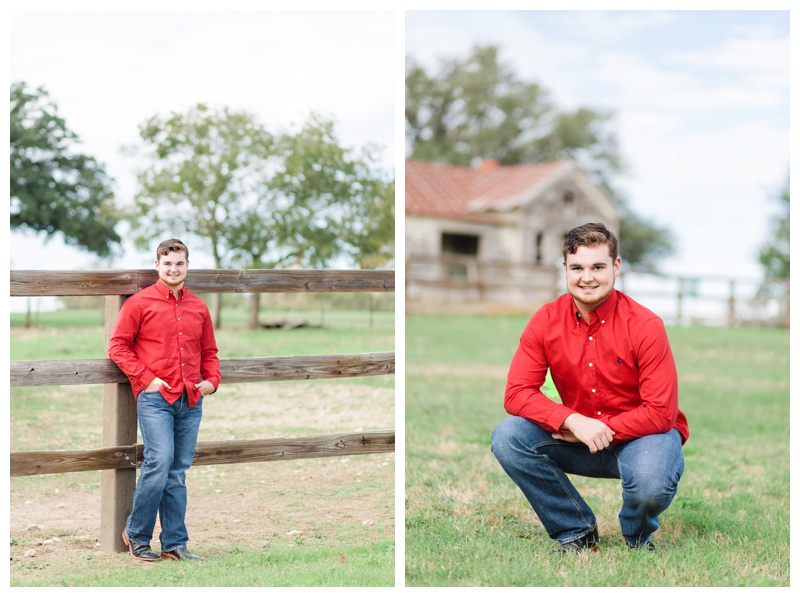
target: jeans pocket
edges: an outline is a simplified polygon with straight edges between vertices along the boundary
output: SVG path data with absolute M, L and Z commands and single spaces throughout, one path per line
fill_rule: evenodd
M 152 399 L 153 397 L 157 397 L 161 398 L 161 394 L 159 390 L 149 392 L 144 390 L 143 390 L 138 394 L 137 399 L 148 399 L 148 398 Z

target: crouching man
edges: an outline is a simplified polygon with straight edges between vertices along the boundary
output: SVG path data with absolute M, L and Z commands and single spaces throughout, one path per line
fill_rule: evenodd
M 504 407 L 511 416 L 497 425 L 492 436 L 492 451 L 507 474 L 519 486 L 551 538 L 559 543 L 559 551 L 595 550 L 599 539 L 595 516 L 567 475 L 621 479 L 622 503 L 619 518 L 622 534 L 630 548 L 654 549 L 653 534 L 659 527 L 659 515 L 671 504 L 684 469 L 682 446 L 689 437 L 688 421 L 678 407 L 678 375 L 664 325 L 660 318 L 613 287 L 621 264 L 616 236 L 601 224 L 587 224 L 569 231 L 563 246 L 565 276 L 568 293 L 535 312 L 524 330 L 509 369 Z M 541 390 L 548 368 L 562 404 L 549 399 Z

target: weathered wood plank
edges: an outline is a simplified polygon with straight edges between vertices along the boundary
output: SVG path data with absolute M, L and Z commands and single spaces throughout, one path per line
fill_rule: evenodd
M 390 352 L 356 354 L 239 358 L 219 359 L 223 383 L 300 380 L 367 376 L 393 374 L 395 370 L 395 352 Z M 85 359 L 75 360 L 11 361 L 10 372 L 10 387 L 127 383 L 127 378 L 111 359 Z
M 10 457 L 10 473 L 11 477 L 68 472 L 76 472 L 115 469 L 128 469 L 135 470 L 137 462 L 136 452 L 137 446 L 128 446 L 83 450 L 38 451 L 30 452 L 11 452 Z
M 301 438 L 280 438 L 265 440 L 253 440 L 210 442 L 199 443 L 193 464 L 198 465 L 225 464 L 285 460 L 352 455 L 362 455 L 394 451 L 395 438 L 394 431 L 382 431 L 351 434 L 340 434 L 313 436 Z
M 280 438 L 215 442 L 198 442 L 193 465 L 198 466 L 204 465 L 270 461 L 372 454 L 390 452 L 395 450 L 395 430 L 380 430 L 368 432 L 324 435 L 294 438 Z M 99 470 L 124 469 L 131 470 L 142 462 L 143 454 L 143 445 L 136 445 L 88 450 L 41 451 L 33 452 L 15 452 L 10 454 L 10 473 L 12 477 Z
M 227 270 L 200 269 L 188 271 L 186 286 L 196 293 L 364 292 L 395 292 L 395 276 L 393 270 Z M 83 296 L 130 295 L 156 282 L 157 276 L 155 270 L 11 270 L 10 275 L 10 296 Z
M 136 474 L 135 465 L 125 469 L 103 470 L 101 474 L 100 533 L 100 546 L 104 552 L 120 552 L 126 549 L 121 536 L 127 518 L 131 511 L 136 483 Z M 103 386 L 103 424 L 102 447 L 107 448 L 136 444 L 137 439 L 137 412 L 131 386 L 125 378 L 122 382 L 108 383 Z M 125 296 L 106 296 L 105 301 L 105 345 L 107 348 L 113 333 L 117 318 L 125 300 Z
M 274 381 L 358 377 L 391 374 L 395 373 L 395 352 L 390 352 L 357 354 L 277 357 L 232 358 L 220 360 L 223 383 Z
M 111 359 L 86 359 L 84 360 L 54 360 L 32 361 L 11 361 L 10 370 L 11 387 L 20 387 L 62 385 L 81 385 L 123 383 L 128 381 L 126 377 Z

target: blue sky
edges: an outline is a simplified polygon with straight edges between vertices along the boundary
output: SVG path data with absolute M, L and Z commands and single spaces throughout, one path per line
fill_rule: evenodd
M 502 59 L 524 80 L 539 82 L 562 110 L 581 106 L 612 111 L 622 155 L 628 166 L 627 174 L 616 183 L 638 213 L 673 231 L 678 251 L 661 266 L 666 273 L 757 279 L 762 275 L 757 260 L 758 247 L 769 235 L 769 218 L 778 205 L 773 198 L 784 187 L 789 169 L 789 11 L 536 11 L 407 11 L 405 53 L 433 68 L 441 57 L 465 56 L 475 44 L 500 46 Z

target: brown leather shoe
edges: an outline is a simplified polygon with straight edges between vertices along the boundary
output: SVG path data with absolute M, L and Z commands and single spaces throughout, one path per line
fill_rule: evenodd
M 160 560 L 159 556 L 152 551 L 149 544 L 143 544 L 139 543 L 134 540 L 129 538 L 125 530 L 123 530 L 122 537 L 124 542 L 128 548 L 131 555 L 136 559 L 145 562 L 156 562 Z
M 202 561 L 203 559 L 201 556 L 192 552 L 185 546 L 181 546 L 172 550 L 161 552 L 161 558 L 175 560 L 183 560 Z

